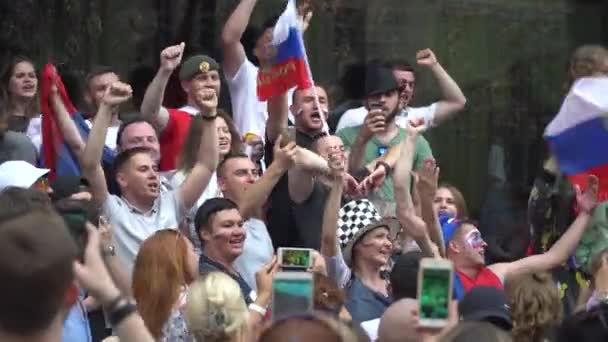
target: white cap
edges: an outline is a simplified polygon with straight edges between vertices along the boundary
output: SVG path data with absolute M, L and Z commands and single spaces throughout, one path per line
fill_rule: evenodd
M 7 187 L 14 186 L 14 187 L 27 188 L 31 187 L 38 179 L 45 175 L 50 171 L 49 169 L 37 168 L 28 162 L 15 160 L 11 160 L 0 164 L 0 191 Z

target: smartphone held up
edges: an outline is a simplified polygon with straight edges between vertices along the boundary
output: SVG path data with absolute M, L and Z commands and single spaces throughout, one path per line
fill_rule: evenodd
M 419 323 L 421 327 L 434 328 L 440 328 L 445 327 L 448 323 L 448 318 L 449 306 L 452 300 L 453 268 L 451 261 L 443 259 L 423 258 L 421 261 L 418 276 Z

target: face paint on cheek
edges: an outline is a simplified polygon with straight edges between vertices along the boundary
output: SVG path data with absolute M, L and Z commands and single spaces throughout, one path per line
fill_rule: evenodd
M 478 230 L 474 230 L 467 234 L 466 239 L 468 245 L 473 249 L 477 249 L 483 247 L 485 243 L 486 242 L 482 239 L 481 234 Z

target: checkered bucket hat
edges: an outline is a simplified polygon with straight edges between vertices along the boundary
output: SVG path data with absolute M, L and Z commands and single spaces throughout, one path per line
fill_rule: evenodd
M 372 203 L 366 199 L 359 199 L 349 202 L 340 209 L 338 217 L 338 223 L 337 236 L 343 255 L 345 261 L 350 267 L 353 246 L 367 233 L 377 228 L 383 227 L 388 229 L 391 240 L 395 238 L 400 229 L 400 225 L 397 219 L 393 217 L 386 218 L 382 218 Z

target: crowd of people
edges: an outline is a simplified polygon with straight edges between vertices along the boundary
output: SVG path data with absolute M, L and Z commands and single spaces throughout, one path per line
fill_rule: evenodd
M 590 174 L 586 189 L 576 187 L 563 205 L 551 189 L 558 179 L 564 179 L 550 155 L 530 197 L 530 239 L 525 257 L 493 263 L 486 256 L 487 244 L 477 223 L 468 216 L 467 202 L 459 189 L 443 180 L 425 131 L 450 123 L 466 105 L 465 95 L 430 48 L 398 60 L 372 61 L 359 71 L 361 98 L 333 111 L 327 90 L 318 84 L 306 89 L 293 88 L 262 103 L 256 92 L 258 71 L 272 66 L 275 54 L 272 38 L 276 17 L 268 19 L 260 29 L 248 25 L 257 0 L 240 0 L 225 24 L 221 36 L 223 55 L 221 63 L 206 54 L 185 55 L 184 42 L 160 51 L 160 67 L 145 91 L 138 115 L 120 116 L 121 106 L 131 100 L 134 91 L 112 67 L 96 66 L 84 80 L 82 105 L 75 111 L 59 73 L 52 67 L 41 72 L 30 58 L 16 57 L 4 67 L 0 113 L 0 275 L 0 341 L 422 341 L 608 341 L 608 252 L 606 236 L 586 241 L 585 258 L 572 262 L 578 245 L 590 226 L 595 234 L 606 221 L 606 206 L 598 201 L 599 178 Z M 281 246 L 312 250 L 309 271 L 314 282 L 313 309 L 282 317 L 273 316 L 273 279 L 285 270 L 276 253 Z M 418 275 L 422 258 L 449 259 L 454 273 L 452 300 L 446 325 L 434 329 L 420 325 Z M 574 51 L 567 77 L 569 86 L 581 78 L 608 76 L 608 49 L 588 45 Z M 573 262 L 585 277 L 576 308 L 564 310 L 559 286 L 551 271 Z M 432 74 L 441 98 L 425 107 L 411 107 L 418 73 Z M 60 151 L 44 144 L 64 144 L 75 172 L 50 164 L 48 151 Z M 180 108 L 165 108 L 165 92 L 184 91 L 185 101 Z M 218 107 L 223 81 L 228 88 L 232 114 Z M 313 15 L 307 4 L 300 8 L 300 29 L 305 32 Z M 254 38 L 253 45 L 242 43 L 244 34 Z M 169 82 L 175 72 L 179 83 Z

